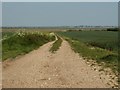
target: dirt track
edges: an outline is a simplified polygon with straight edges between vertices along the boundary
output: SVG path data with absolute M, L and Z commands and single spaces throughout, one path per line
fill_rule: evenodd
M 50 42 L 42 46 L 38 49 L 33 51 L 26 55 L 18 58 L 15 60 L 11 62 L 9 62 L 8 66 L 4 67 L 3 70 L 3 88 L 108 88 L 111 86 L 107 85 L 108 80 L 107 76 L 104 76 L 103 74 L 104 79 L 101 79 L 100 74 L 98 71 L 91 70 L 93 69 L 85 63 L 85 62 L 79 55 L 72 51 L 71 47 L 70 46 L 67 41 L 63 40 L 62 46 L 60 48 L 55 54 L 50 53 L 49 50 L 52 45 L 53 42 Z

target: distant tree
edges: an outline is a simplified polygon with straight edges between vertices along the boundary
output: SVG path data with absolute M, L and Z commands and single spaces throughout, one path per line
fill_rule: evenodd
M 119 28 L 108 28 L 107 31 L 119 31 Z

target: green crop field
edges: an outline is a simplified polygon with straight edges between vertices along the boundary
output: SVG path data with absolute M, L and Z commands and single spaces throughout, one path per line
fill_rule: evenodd
M 105 65 L 101 65 L 104 67 L 108 67 L 112 68 L 112 70 L 116 72 L 118 68 L 117 65 L 118 67 L 118 32 L 108 31 L 68 31 L 64 32 L 58 32 L 58 34 L 68 39 L 65 39 L 69 42 L 74 51 L 80 53 L 83 57 L 87 57 L 86 58 L 95 60 L 100 64 L 101 62 L 105 62 Z
M 112 51 L 113 51 L 117 52 L 118 48 L 118 32 L 106 31 L 73 31 L 69 32 L 59 32 L 59 34 L 64 35 L 71 38 L 72 39 L 80 41 L 86 43 L 86 44 L 98 47 Z

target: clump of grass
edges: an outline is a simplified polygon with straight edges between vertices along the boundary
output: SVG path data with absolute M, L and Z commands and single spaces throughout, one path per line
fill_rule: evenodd
M 62 39 L 58 36 L 57 35 L 58 40 L 56 40 L 53 44 L 53 45 L 50 50 L 50 52 L 55 53 L 55 51 L 57 51 L 61 45 L 62 43 Z
M 21 32 L 19 33 L 18 33 L 13 36 L 6 39 L 2 41 L 2 59 L 3 61 L 9 58 L 13 58 L 19 55 L 27 53 L 33 50 L 33 49 L 37 49 L 38 48 L 44 44 L 50 41 L 51 41 L 55 40 L 55 36 L 50 36 L 52 35 L 36 32 Z

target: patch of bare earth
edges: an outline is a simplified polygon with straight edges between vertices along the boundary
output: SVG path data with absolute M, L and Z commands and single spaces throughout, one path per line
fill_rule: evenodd
M 109 88 L 112 86 L 107 84 L 109 82 L 109 78 L 105 75 L 103 74 L 101 78 L 99 71 L 91 69 L 93 68 L 84 62 L 86 61 L 73 51 L 67 41 L 63 40 L 62 44 L 59 50 L 54 54 L 50 53 L 49 50 L 52 45 L 53 42 L 50 42 L 42 46 L 38 49 L 31 52 L 13 61 L 7 66 L 3 67 L 3 88 Z M 5 64 L 7 63 L 2 63 Z

